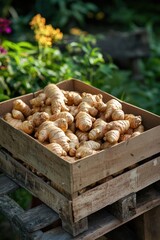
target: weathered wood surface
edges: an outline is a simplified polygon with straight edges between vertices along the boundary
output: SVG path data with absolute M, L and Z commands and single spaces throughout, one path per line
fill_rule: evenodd
M 35 196 L 45 203 L 50 207 L 56 211 L 60 217 L 62 221 L 63 228 L 65 229 L 73 235 L 76 235 L 88 229 L 88 222 L 86 217 L 78 222 L 73 222 L 72 207 L 71 201 L 66 198 L 60 193 L 58 192 L 46 183 L 40 178 L 38 177 L 28 170 L 21 164 L 13 158 L 5 151 L 3 150 L 4 151 L 0 151 L 0 167 L 10 176 L 14 179 L 14 181 L 18 183 L 23 187 L 29 191 Z M 24 218 L 27 221 L 27 217 L 29 213 L 27 213 L 23 216 L 21 216 L 16 218 L 19 225 L 24 225 L 22 219 L 20 218 Z M 28 230 L 28 231 L 32 231 L 32 222 L 27 224 L 27 222 L 26 223 Z M 37 229 L 38 224 L 37 222 L 37 227 L 34 223 L 34 227 L 36 227 Z M 51 213 L 51 215 L 48 220 L 53 217 Z M 36 221 L 36 218 L 31 220 Z M 42 217 L 43 219 L 43 214 Z M 47 219 L 46 222 L 47 224 Z
M 8 196 L 7 195 L 3 195 L 1 196 L 0 197 L 0 212 L 5 215 L 8 219 L 9 220 L 13 220 L 11 219 L 17 215 L 24 213 L 24 210 L 13 200 Z
M 90 190 L 89 190 L 77 197 L 72 200 L 73 209 L 73 213 L 75 221 L 77 221 L 95 212 L 104 207 L 117 201 L 123 197 L 128 195 L 131 193 L 139 191 L 144 188 L 159 180 L 160 180 L 160 157 L 156 157 L 156 158 L 136 168 L 114 178 Z
M 72 173 L 74 181 L 74 191 L 78 191 L 79 189 L 89 185 L 99 180 L 120 171 L 153 155 L 159 152 L 160 146 L 160 135 L 157 133 L 160 132 L 160 125 L 151 130 L 149 130 L 137 138 L 134 138 L 130 141 L 123 142 L 113 147 L 100 152 L 93 156 L 89 157 L 82 161 L 78 161 L 72 165 Z M 89 178 L 88 176 L 89 173 Z
M 57 215 L 55 212 L 52 219 L 51 213 L 54 211 L 48 208 L 43 205 L 41 205 L 36 208 L 31 209 L 25 212 L 11 199 L 5 195 L 1 196 L 0 207 L 1 205 L 0 211 L 2 212 L 3 209 L 7 209 L 2 213 L 11 220 L 17 228 L 18 227 L 21 232 L 22 239 L 33 240 L 58 240 L 56 239 L 63 240 L 93 240 L 107 233 L 140 215 L 146 212 L 155 207 L 160 205 L 160 193 L 152 187 L 148 187 L 147 189 L 144 189 L 137 194 L 137 201 L 136 214 L 125 221 L 119 220 L 108 212 L 107 208 L 99 211 L 89 217 L 89 228 L 85 233 L 80 234 L 76 237 L 71 236 L 70 234 L 64 231 L 61 226 L 57 226 L 57 224 L 51 225 L 52 229 L 47 231 L 43 233 L 39 228 L 43 228 L 46 225 L 44 221 L 46 213 L 46 220 L 49 215 L 48 225 L 57 222 Z M 30 233 L 27 231 L 29 224 L 29 217 L 30 215 L 31 224 L 29 229 L 33 231 L 33 230 L 38 229 L 37 231 Z M 17 218 L 21 219 L 21 223 L 17 221 Z M 42 211 L 43 218 L 41 216 L 41 209 Z M 9 216 L 8 209 L 11 213 Z M 144 239 L 147 240 L 153 240 L 151 239 Z M 22 227 L 23 223 L 25 225 Z
M 6 194 L 11 192 L 15 190 L 19 187 L 18 184 L 17 184 L 11 180 L 11 179 L 4 175 L 0 175 L 0 195 Z
M 58 214 L 45 205 L 43 204 L 28 210 L 18 216 L 16 216 L 14 220 L 17 223 L 15 224 L 21 226 L 21 228 L 28 232 L 33 232 L 40 229 L 44 228 L 60 220 Z
M 72 236 L 76 236 L 80 234 L 81 233 L 86 232 L 84 231 L 88 230 L 88 219 L 87 217 L 79 220 L 78 222 L 68 221 L 69 219 L 70 218 L 66 219 L 68 218 L 64 218 L 60 215 L 62 222 L 62 228 L 72 235 Z
M 70 201 L 66 198 L 60 193 L 55 190 L 41 179 L 42 178 L 38 177 L 13 158 L 8 153 L 3 150 L 4 151 L 0 151 L 0 168 L 7 174 L 13 178 L 13 180 L 23 187 L 29 191 L 35 196 L 39 198 L 40 200 L 44 202 L 53 209 L 57 212 L 61 211 L 65 215 L 71 215 L 69 211 L 70 211 Z
M 76 197 L 71 201 L 66 198 L 46 183 L 40 178 L 36 176 L 22 165 L 15 160 L 8 154 L 0 151 L 1 168 L 12 177 L 16 182 L 16 178 L 20 184 L 27 189 L 33 194 L 38 197 L 44 202 L 58 213 L 68 224 L 66 226 L 70 223 L 72 227 L 74 226 L 73 222 L 77 222 L 82 219 L 106 206 L 115 202 L 131 193 L 136 192 L 157 181 L 160 179 L 160 156 L 145 163 L 140 166 L 114 178 L 98 186 L 91 189 Z M 6 154 L 7 154 L 7 162 L 6 159 Z
M 136 211 L 136 193 L 132 193 L 114 203 L 109 206 L 109 211 L 115 216 L 119 219 L 122 220 L 126 220 L 134 215 L 135 215 Z

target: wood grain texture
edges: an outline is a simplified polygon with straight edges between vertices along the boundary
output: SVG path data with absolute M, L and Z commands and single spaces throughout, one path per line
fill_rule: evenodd
M 145 159 L 159 152 L 160 146 L 160 134 L 159 136 L 160 129 L 160 125 L 154 128 L 145 132 L 136 138 L 136 137 L 128 141 L 119 144 L 111 148 L 102 151 L 96 154 L 91 156 L 72 164 L 72 172 L 74 184 L 74 191 L 77 191 L 101 179 L 118 172 L 136 163 L 140 162 Z
M 2 195 L 4 196 L 0 196 L 0 212 L 7 217 L 8 220 L 12 221 L 12 218 L 16 216 L 16 215 L 20 215 L 24 213 L 24 210 L 12 199 L 8 196 L 6 195 Z
M 106 208 L 97 212 L 90 216 L 89 217 L 89 227 L 88 231 L 85 232 L 74 238 L 74 240 L 94 240 L 103 235 L 115 229 L 133 219 L 154 208 L 160 205 L 160 193 L 156 191 L 154 189 L 150 189 L 146 191 L 144 190 L 139 200 L 139 196 L 138 195 L 137 202 L 136 214 L 129 219 L 125 221 L 123 221 L 119 220 L 108 212 Z
M 45 205 L 43 204 L 40 205 L 34 208 L 30 209 L 19 216 L 16 216 L 14 220 L 17 224 L 18 225 L 26 231 L 29 232 L 33 232 L 44 228 L 59 220 L 59 218 L 58 214 Z
M 158 222 L 159 222 L 158 218 L 160 216 L 159 212 L 159 208 L 155 208 L 160 205 L 160 193 L 152 187 L 154 186 L 150 186 L 137 193 L 137 203 L 136 214 L 127 220 L 125 221 L 121 221 L 109 213 L 108 214 L 107 207 L 95 213 L 89 217 L 89 228 L 85 233 L 80 234 L 76 237 L 71 236 L 70 234 L 65 232 L 61 227 L 54 227 L 53 229 L 43 233 L 39 230 L 32 233 L 27 232 L 18 224 L 16 225 L 21 233 L 22 239 L 39 240 L 39 239 L 44 240 L 72 240 L 92 240 L 96 239 L 101 236 L 124 224 L 132 219 L 136 218 L 144 213 L 148 214 L 149 210 L 153 209 L 152 213 L 148 219 L 150 228 L 153 225 L 151 219 L 153 218 L 157 220 L 157 225 L 155 224 L 156 228 L 154 228 L 154 234 L 156 230 L 157 231 L 155 236 L 159 236 L 159 226 Z M 0 211 L 6 216 L 14 223 L 16 218 L 21 215 L 23 220 L 27 218 L 23 217 L 24 215 L 32 217 L 32 215 L 37 214 L 38 209 L 41 210 L 41 207 L 36 209 L 29 210 L 27 214 L 23 209 L 19 211 L 20 207 L 11 199 L 7 195 L 0 197 L 0 207 L 1 205 Z M 146 238 L 145 240 L 152 240 L 152 238 Z M 151 234 L 152 230 L 151 231 L 149 234 Z M 146 235 L 149 236 L 151 235 Z M 158 239 L 160 238 L 155 238 Z
M 4 175 L 0 175 L 0 195 L 7 194 L 13 191 L 14 191 L 20 187 L 14 182 L 6 176 Z
M 65 214 L 70 216 L 71 218 L 72 216 L 70 212 L 70 206 L 71 205 L 70 201 L 61 194 L 55 190 L 41 179 L 42 178 L 38 177 L 28 170 L 22 165 L 10 156 L 8 153 L 0 151 L 0 165 L 1 169 L 14 179 L 15 182 L 29 191 L 35 196 L 39 198 L 40 200 L 44 202 L 54 210 L 58 213 L 61 211 L 65 216 Z
M 131 193 L 136 192 L 159 180 L 160 180 L 160 157 L 158 157 L 140 166 L 106 182 L 88 191 L 77 197 L 72 201 L 73 209 L 73 213 L 75 222 L 93 213 L 106 206 L 115 202 L 125 196 Z
M 136 193 L 132 193 L 114 203 L 109 206 L 109 211 L 115 216 L 119 219 L 122 220 L 126 220 L 132 216 L 136 213 Z

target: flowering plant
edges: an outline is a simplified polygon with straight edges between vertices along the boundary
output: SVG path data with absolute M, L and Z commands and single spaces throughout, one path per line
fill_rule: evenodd
M 47 25 L 45 19 L 38 13 L 30 22 L 31 29 L 34 31 L 34 36 L 37 44 L 32 44 L 28 42 L 22 42 L 16 43 L 5 40 L 3 43 L 3 49 L 0 50 L 4 53 L 8 52 L 5 54 L 0 54 L 0 85 L 2 85 L 3 93 L 8 96 L 13 97 L 35 91 L 45 86 L 48 82 L 52 82 L 56 83 L 65 79 L 68 79 L 72 77 L 80 79 L 99 87 L 103 84 L 105 79 L 111 80 L 112 76 L 112 72 L 115 71 L 115 65 L 111 62 L 106 65 L 102 54 L 99 49 L 93 46 L 94 38 L 89 35 L 83 33 L 78 38 L 78 42 L 72 42 L 68 44 L 63 44 L 63 52 L 58 42 L 62 40 L 63 34 L 60 29 L 56 29 L 51 25 Z

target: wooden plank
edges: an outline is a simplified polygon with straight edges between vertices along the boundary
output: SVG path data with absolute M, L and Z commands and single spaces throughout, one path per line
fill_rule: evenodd
M 74 190 L 75 192 L 97 181 L 110 175 L 118 172 L 136 163 L 140 162 L 145 159 L 159 152 L 160 146 L 160 134 L 159 136 L 160 129 L 160 125 L 154 128 L 145 132 L 139 136 L 125 142 L 123 142 L 113 147 L 102 151 L 96 154 L 79 161 L 76 161 L 72 166 L 72 173 L 74 185 Z M 152 139 L 152 141 L 149 140 Z M 89 173 L 89 178 L 88 176 Z
M 6 176 L 5 175 L 1 175 L 3 176 L 0 176 L 0 195 L 6 194 L 11 192 L 19 188 L 19 187 L 16 183 Z
M 115 202 L 125 196 L 131 193 L 136 192 L 159 180 L 160 180 L 160 157 L 158 157 L 136 168 L 114 178 L 84 193 L 77 197 L 72 200 L 73 209 L 73 213 L 75 222 L 93 213 L 106 206 Z
M 29 191 L 35 196 L 39 198 L 40 200 L 44 202 L 54 210 L 58 213 L 60 212 L 58 211 L 64 212 L 64 215 L 67 214 L 69 215 L 68 210 L 69 212 L 70 206 L 70 201 L 61 194 L 55 190 L 41 179 L 42 178 L 38 177 L 28 170 L 22 165 L 9 155 L 8 153 L 0 151 L 0 166 L 3 170 L 5 172 L 14 179 L 15 182 Z
M 15 216 L 17 217 L 13 220 L 17 223 L 17 225 L 21 226 L 21 229 L 23 229 L 28 232 L 33 232 L 39 230 L 48 226 L 55 222 L 59 221 L 59 217 L 57 213 L 56 213 L 44 204 L 42 204 L 25 212 L 19 216 Z
M 0 211 L 7 219 L 11 221 L 14 216 L 15 218 L 15 215 L 19 215 L 24 213 L 24 210 L 12 199 L 8 196 L 6 195 L 2 195 L 4 196 L 0 196 Z

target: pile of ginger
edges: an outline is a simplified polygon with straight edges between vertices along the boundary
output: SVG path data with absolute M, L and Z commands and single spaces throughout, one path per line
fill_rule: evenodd
M 105 103 L 101 94 L 94 95 L 90 93 L 83 92 L 82 94 L 72 91 L 61 90 L 56 84 L 48 84 L 36 97 L 30 100 L 30 104 L 28 105 L 20 99 L 14 99 L 12 113 L 6 113 L 3 118 L 11 125 L 15 128 L 24 132 L 34 137 L 47 148 L 64 159 L 72 159 L 76 160 L 96 153 L 102 150 L 113 146 L 123 141 L 125 141 L 140 134 L 144 131 L 144 127 L 142 124 L 142 117 L 124 113 L 122 109 L 122 105 L 117 99 L 111 99 Z

